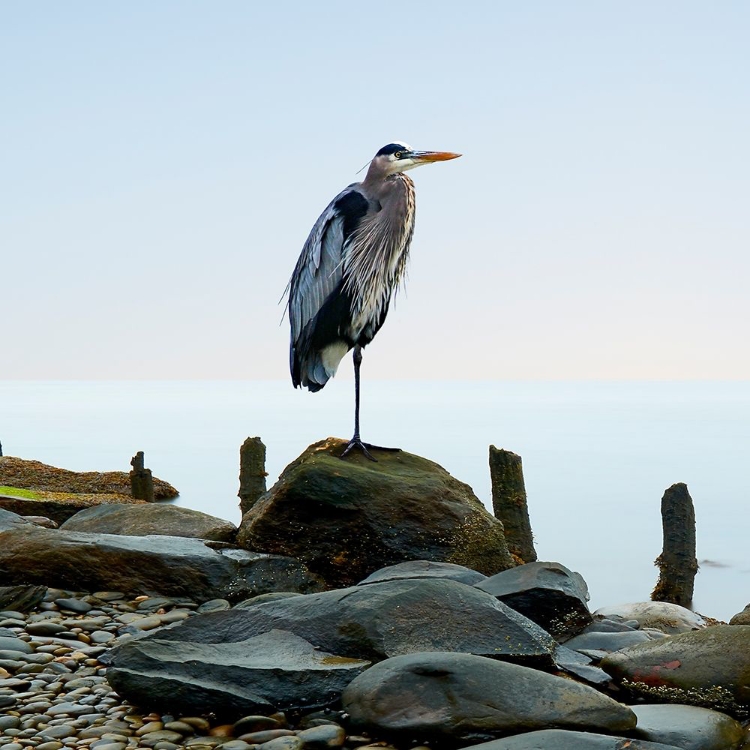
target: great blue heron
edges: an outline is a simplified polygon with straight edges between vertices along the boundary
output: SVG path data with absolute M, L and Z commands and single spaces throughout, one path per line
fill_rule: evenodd
M 290 366 L 293 384 L 318 392 L 334 374 L 343 356 L 352 348 L 355 378 L 355 432 L 341 457 L 356 447 L 374 461 L 367 448 L 378 447 L 361 442 L 359 420 L 361 350 L 371 341 L 384 322 L 391 298 L 403 275 L 414 228 L 415 204 L 414 183 L 404 172 L 423 164 L 457 158 L 461 154 L 433 151 L 416 151 L 406 144 L 396 141 L 381 148 L 372 160 L 364 180 L 350 185 L 335 197 L 317 220 L 304 246 L 288 285 L 288 309 L 291 327 Z

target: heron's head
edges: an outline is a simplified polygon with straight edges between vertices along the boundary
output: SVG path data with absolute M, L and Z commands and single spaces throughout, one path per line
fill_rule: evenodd
M 413 149 L 408 145 L 402 142 L 393 142 L 380 149 L 372 160 L 371 167 L 375 167 L 378 171 L 387 175 L 403 172 L 415 168 L 424 164 L 458 158 L 461 154 L 437 151 L 418 151 Z

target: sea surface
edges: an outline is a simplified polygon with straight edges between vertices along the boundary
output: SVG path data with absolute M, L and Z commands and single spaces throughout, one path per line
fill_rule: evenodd
M 648 599 L 658 575 L 653 563 L 662 548 L 660 500 L 665 489 L 675 482 L 686 482 L 695 503 L 700 571 L 696 580 L 695 610 L 725 620 L 750 603 L 750 382 L 685 382 L 559 383 L 378 381 L 363 384 L 362 438 L 376 444 L 396 446 L 432 459 L 472 487 L 483 502 L 491 508 L 488 450 L 490 444 L 521 454 L 538 559 L 558 561 L 582 574 L 590 587 L 592 608 Z M 238 447 L 247 436 L 260 436 L 266 445 L 269 487 L 284 467 L 310 443 L 330 435 L 349 438 L 352 431 L 352 383 L 341 377 L 317 394 L 293 390 L 288 382 L 197 381 L 49 382 L 0 381 L 0 438 L 4 453 L 79 471 L 130 470 L 129 459 L 139 450 L 145 451 L 146 466 L 180 490 L 178 504 L 238 522 Z

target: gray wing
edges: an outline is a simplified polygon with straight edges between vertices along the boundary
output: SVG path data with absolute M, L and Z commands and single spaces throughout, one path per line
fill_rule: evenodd
M 291 327 L 290 365 L 294 385 L 309 385 L 304 373 L 323 347 L 338 338 L 349 305 L 332 304 L 341 293 L 346 245 L 369 208 L 369 203 L 355 183 L 342 191 L 329 205 L 318 219 L 306 241 L 288 285 L 289 296 L 287 306 Z

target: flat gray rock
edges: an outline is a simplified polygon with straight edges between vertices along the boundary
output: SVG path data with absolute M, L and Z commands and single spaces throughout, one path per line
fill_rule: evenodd
M 113 504 L 103 504 L 79 511 L 62 524 L 60 528 L 70 531 L 138 536 L 157 535 L 195 538 L 232 543 L 236 536 L 237 528 L 234 524 L 198 511 L 170 504 L 121 505 Z
M 107 670 L 107 680 L 118 693 L 135 704 L 183 715 L 210 713 L 233 718 L 250 714 L 304 706 L 308 709 L 330 705 L 338 701 L 345 686 L 369 665 L 368 661 L 343 658 L 318 649 L 303 639 L 284 631 L 273 630 L 265 634 L 231 642 L 212 644 L 168 641 L 153 637 L 133 641 L 120 651 L 114 665 Z
M 570 649 L 582 652 L 594 652 L 611 653 L 641 643 L 653 641 L 648 634 L 638 630 L 626 630 L 628 631 L 614 632 L 587 631 L 566 641 L 565 646 Z
M 627 621 L 632 620 L 636 621 L 639 627 L 654 629 L 669 635 L 701 629 L 707 627 L 707 623 L 703 617 L 682 606 L 667 602 L 648 601 L 608 606 L 598 609 L 593 615 L 609 618 L 615 616 Z
M 275 590 L 308 592 L 322 589 L 324 584 L 298 561 L 290 558 L 230 548 L 213 549 L 208 542 L 197 539 L 168 536 L 126 536 L 110 534 L 95 534 L 44 528 L 0 516 L 0 584 L 20 583 L 49 585 L 71 590 L 116 590 L 132 594 L 185 596 L 200 601 L 222 597 L 232 601 Z
M 242 608 L 196 616 L 157 636 L 171 640 L 216 644 L 237 642 L 276 629 L 288 631 L 331 653 L 347 657 L 377 661 L 393 656 L 421 651 L 452 651 L 478 654 L 551 668 L 556 642 L 537 625 L 482 591 L 454 581 L 428 578 L 387 581 L 269 602 L 246 609 Z M 128 643 L 119 648 L 128 649 Z
M 454 580 L 469 585 L 477 584 L 487 579 L 485 575 L 464 566 L 449 563 L 424 560 L 413 560 L 385 567 L 373 573 L 361 581 L 359 585 L 394 580 L 413 578 L 436 578 Z
M 420 653 L 392 658 L 375 665 L 358 677 L 343 691 L 342 704 L 353 727 L 398 742 L 408 742 L 415 738 L 436 743 L 467 744 L 493 739 L 511 733 L 552 727 L 622 733 L 636 726 L 636 715 L 627 707 L 589 687 L 534 669 L 467 654 L 445 653 Z
M 741 747 L 745 734 L 743 727 L 739 722 L 720 712 L 694 706 L 680 705 L 647 705 L 632 706 L 639 721 L 633 735 L 650 741 L 676 745 L 684 750 L 731 750 Z
M 464 750 L 681 750 L 675 746 L 635 739 L 599 734 L 556 729 L 550 729 L 531 732 L 502 739 L 470 746 Z
M 584 629 L 593 620 L 587 605 L 589 597 L 587 585 L 582 577 L 559 563 L 537 561 L 506 570 L 477 583 L 476 587 L 491 594 L 512 608 L 534 621 L 557 638 L 569 638 Z

